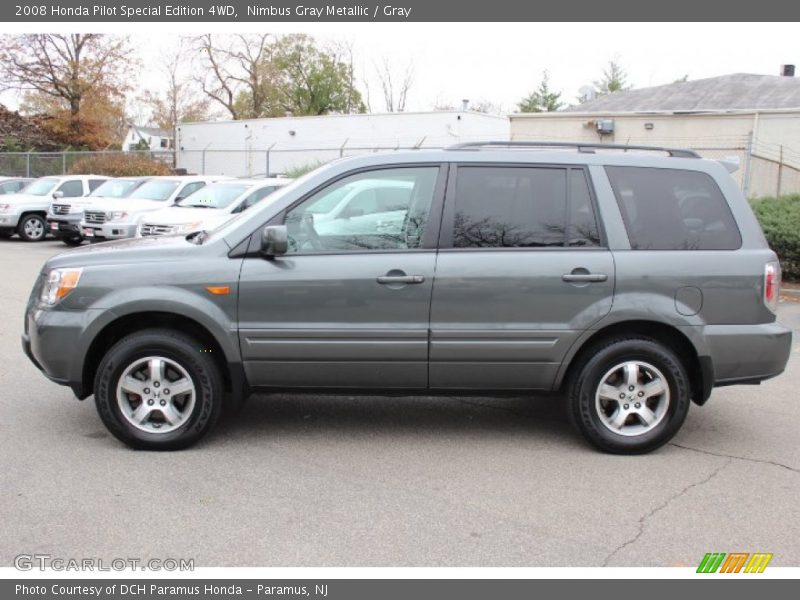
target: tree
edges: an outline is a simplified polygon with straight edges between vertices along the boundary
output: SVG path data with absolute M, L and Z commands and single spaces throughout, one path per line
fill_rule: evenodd
M 533 113 L 557 111 L 564 105 L 561 101 L 561 93 L 552 91 L 549 86 L 549 74 L 546 69 L 542 74 L 542 78 L 537 89 L 519 102 L 517 106 L 520 112 L 525 113 Z
M 630 90 L 632 86 L 628 85 L 627 80 L 628 75 L 622 66 L 616 60 L 612 60 L 608 62 L 608 67 L 604 69 L 602 78 L 594 82 L 594 86 L 596 91 L 596 95 L 600 96 L 620 91 Z
M 295 34 L 282 37 L 276 44 L 271 65 L 277 80 L 277 96 L 279 105 L 286 111 L 296 115 L 321 115 L 331 113 L 362 113 L 367 110 L 360 93 L 355 87 L 351 52 L 337 48 L 324 49 L 317 46 L 312 37 L 302 34 Z
M 375 68 L 384 98 L 385 106 L 387 112 L 403 112 L 406 106 L 408 93 L 413 83 L 414 75 L 413 64 L 409 62 L 400 78 L 396 79 L 392 72 L 388 59 L 384 58 L 380 65 L 376 64 Z
M 501 105 L 487 100 L 479 100 L 474 103 L 470 103 L 467 110 L 487 114 L 502 115 L 504 111 Z
M 206 34 L 193 39 L 194 48 L 200 53 L 199 65 L 202 73 L 194 79 L 210 100 L 222 106 L 233 119 L 239 119 L 271 116 L 274 111 L 274 72 L 271 68 L 274 43 L 271 34 L 220 36 Z
M 156 92 L 149 90 L 144 93 L 142 100 L 150 112 L 150 122 L 159 127 L 173 132 L 178 124 L 184 122 L 208 120 L 211 112 L 210 105 L 211 99 L 207 96 L 203 97 L 202 93 L 197 87 L 196 81 L 181 72 L 181 67 L 186 61 L 186 46 L 182 41 L 174 52 L 166 56 L 162 65 L 162 70 L 165 76 L 167 85 L 163 92 Z
M 118 113 L 120 105 L 124 107 L 124 94 L 130 88 L 124 79 L 134 62 L 128 38 L 101 34 L 23 34 L 0 36 L 0 74 L 5 82 L 4 89 L 13 89 L 24 93 L 24 105 L 30 109 L 46 110 L 56 127 L 68 135 L 73 146 L 102 147 L 113 143 L 115 132 L 109 126 L 109 115 Z

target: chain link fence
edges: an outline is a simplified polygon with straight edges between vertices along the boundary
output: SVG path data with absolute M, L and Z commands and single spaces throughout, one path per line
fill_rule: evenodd
M 293 176 L 339 158 L 379 152 L 436 149 L 443 146 L 401 145 L 350 146 L 342 144 L 328 147 L 283 148 L 276 146 L 259 149 L 217 149 L 165 151 L 37 152 L 22 152 L 0 153 L 0 175 L 32 178 L 69 173 L 73 165 L 83 158 L 102 155 L 121 156 L 145 156 L 192 174 L 227 175 L 237 177 L 260 177 L 280 175 Z M 732 161 L 738 164 L 738 168 L 732 175 L 747 197 L 800 193 L 800 149 L 786 146 L 761 142 L 753 144 L 748 136 L 740 139 L 727 139 L 719 144 L 699 143 L 692 144 L 690 140 L 671 140 L 663 145 L 692 148 L 705 158 Z M 629 139 L 630 144 L 643 143 Z
M 74 164 L 84 158 L 102 156 L 141 156 L 162 162 L 168 166 L 173 168 L 175 159 L 173 150 L 167 151 L 75 151 L 53 152 L 10 152 L 0 153 L 0 176 L 36 178 L 46 176 L 69 174 Z

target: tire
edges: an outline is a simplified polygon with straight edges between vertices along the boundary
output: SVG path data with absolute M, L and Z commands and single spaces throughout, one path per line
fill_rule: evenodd
M 105 355 L 99 365 L 94 384 L 96 406 L 101 419 L 110 432 L 121 441 L 134 448 L 152 450 L 179 450 L 193 445 L 211 430 L 219 419 L 224 392 L 223 378 L 218 366 L 211 356 L 200 352 L 203 345 L 186 335 L 170 329 L 149 329 L 129 335 L 114 345 Z M 191 386 L 191 392 L 181 392 L 169 389 L 170 384 L 182 389 Z M 160 359 L 162 367 L 152 361 Z
M 80 236 L 76 236 L 74 237 L 66 237 L 62 238 L 62 242 L 66 245 L 71 247 L 75 247 L 80 246 L 84 239 Z
M 19 222 L 17 232 L 22 240 L 30 242 L 36 242 L 44 240 L 47 234 L 47 228 L 45 218 L 37 214 L 29 214 L 22 217 L 21 221 Z
M 568 405 L 571 420 L 586 440 L 599 449 L 616 454 L 642 454 L 655 450 L 669 441 L 681 427 L 688 413 L 691 395 L 690 381 L 682 362 L 671 349 L 652 339 L 640 337 L 617 337 L 590 348 L 576 366 L 574 378 L 568 389 Z

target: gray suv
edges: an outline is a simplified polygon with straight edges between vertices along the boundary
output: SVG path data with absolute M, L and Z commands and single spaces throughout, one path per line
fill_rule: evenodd
M 680 429 L 691 403 L 704 405 L 715 386 L 758 383 L 783 372 L 790 353 L 791 331 L 775 321 L 781 269 L 746 201 L 724 165 L 684 150 L 605 146 L 497 142 L 465 145 L 439 151 L 378 154 L 335 161 L 305 176 L 213 231 L 106 243 L 56 256 L 45 264 L 29 299 L 22 342 L 27 355 L 51 380 L 71 387 L 79 399 L 93 394 L 102 421 L 117 438 L 136 448 L 173 449 L 188 447 L 210 431 L 224 409 L 237 408 L 252 390 L 326 391 L 407 394 L 519 394 L 559 392 L 577 429 L 596 447 L 614 453 L 644 453 L 663 445 Z M 387 209 L 364 218 L 349 214 L 314 223 L 353 183 L 366 179 Z

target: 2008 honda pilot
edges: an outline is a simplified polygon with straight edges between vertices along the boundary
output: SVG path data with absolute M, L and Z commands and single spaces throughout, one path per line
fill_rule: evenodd
M 562 392 L 575 425 L 592 444 L 611 453 L 642 453 L 666 443 L 685 421 L 690 403 L 705 404 L 714 386 L 758 382 L 783 372 L 790 352 L 791 332 L 775 321 L 781 270 L 741 192 L 724 166 L 686 150 L 505 142 L 466 145 L 444 150 L 373 155 L 337 161 L 312 172 L 214 231 L 102 244 L 58 255 L 46 263 L 29 299 L 22 345 L 31 359 L 51 380 L 71 387 L 80 399 L 93 394 L 103 423 L 123 442 L 138 448 L 178 449 L 196 442 L 214 426 L 224 406 L 237 406 L 253 390 L 330 390 L 436 394 Z M 327 215 L 354 182 L 369 180 L 353 214 Z

